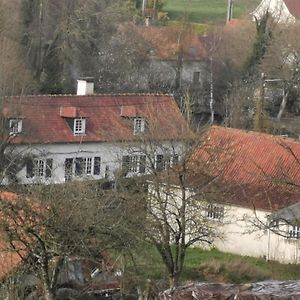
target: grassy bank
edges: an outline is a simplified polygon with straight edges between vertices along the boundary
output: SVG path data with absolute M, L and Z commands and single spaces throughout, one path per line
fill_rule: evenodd
M 185 269 L 182 275 L 182 282 L 193 281 L 203 281 L 226 282 L 237 283 L 261 281 L 268 279 L 287 280 L 300 279 L 300 266 L 291 264 L 280 264 L 276 262 L 268 262 L 261 258 L 245 257 L 221 252 L 215 249 L 210 250 L 203 250 L 199 248 L 192 248 L 187 251 Z M 157 280 L 166 278 L 165 270 L 160 258 L 153 247 L 148 247 L 139 253 L 140 254 L 137 260 L 137 266 L 139 270 L 145 277 Z
M 163 10 L 169 13 L 168 14 L 171 20 L 181 20 L 185 16 L 188 21 L 197 23 L 220 24 L 225 23 L 226 19 L 227 7 L 228 0 L 167 0 Z M 260 0 L 235 0 L 234 3 L 234 18 L 239 18 L 243 16 L 248 17 L 250 12 L 259 4 Z

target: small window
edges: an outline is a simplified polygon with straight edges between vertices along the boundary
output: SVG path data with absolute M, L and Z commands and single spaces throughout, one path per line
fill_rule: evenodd
M 66 158 L 65 161 L 65 181 L 69 181 L 71 180 L 73 176 L 80 177 L 81 177 L 85 175 L 100 175 L 100 170 L 101 158 L 99 157 L 78 157 L 74 158 Z
M 74 135 L 78 135 L 85 134 L 86 123 L 86 119 L 80 118 L 76 119 L 74 119 Z
M 289 225 L 288 230 L 288 234 L 289 238 L 296 239 L 300 239 L 300 226 L 293 225 Z
M 145 119 L 141 117 L 137 118 L 134 118 L 134 134 L 136 135 L 144 132 L 145 130 Z
M 124 173 L 125 174 L 129 173 L 133 174 L 136 173 L 144 174 L 146 171 L 146 156 L 144 155 L 133 155 L 131 156 L 127 155 L 122 157 L 122 169 Z
M 207 208 L 207 217 L 208 219 L 217 220 L 221 221 L 223 219 L 224 215 L 224 208 L 225 207 L 212 204 L 209 204 Z
M 10 119 L 9 122 L 9 134 L 12 135 L 17 134 L 22 132 L 22 120 L 20 119 Z
M 44 179 L 50 178 L 52 177 L 53 161 L 53 159 L 35 159 L 27 162 L 26 167 L 26 177 L 29 178 L 34 178 L 32 177 L 39 178 L 46 178 Z

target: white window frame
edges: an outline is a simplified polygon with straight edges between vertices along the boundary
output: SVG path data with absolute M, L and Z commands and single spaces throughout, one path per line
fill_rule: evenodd
M 73 129 L 74 135 L 81 135 L 85 134 L 86 128 L 86 119 L 84 118 L 75 118 L 74 121 L 74 125 Z
M 128 161 L 127 170 L 128 174 L 145 174 L 147 171 L 147 159 L 145 155 L 126 155 L 127 158 L 128 156 Z M 144 170 L 143 173 L 142 171 L 141 173 L 142 165 Z M 145 160 L 142 162 L 143 158 Z
M 223 206 L 211 203 L 207 205 L 206 217 L 211 220 L 216 221 L 222 221 L 224 217 L 224 208 Z
M 162 166 L 161 170 L 165 170 L 171 167 L 173 167 L 178 163 L 179 159 L 179 155 L 175 153 L 175 154 L 172 155 L 164 154 L 157 153 L 155 156 L 155 169 L 158 170 L 158 156 L 162 156 Z M 176 156 L 176 160 L 175 158 Z
M 72 165 L 70 169 L 71 173 L 67 175 L 75 178 L 81 178 L 87 176 L 100 176 L 101 157 L 100 156 L 96 156 L 100 158 L 99 164 L 99 174 L 94 174 L 95 161 L 95 157 L 89 156 L 87 157 L 71 157 L 65 158 L 72 160 Z M 76 159 L 80 159 L 82 160 L 81 171 L 82 169 L 82 174 L 78 175 L 76 173 L 76 163 L 77 163 Z M 66 178 L 66 173 L 65 176 Z
M 300 226 L 294 225 L 288 225 L 288 235 L 289 239 L 299 240 L 300 238 Z
M 52 178 L 53 174 L 53 159 L 51 158 L 43 159 L 39 158 L 41 159 L 33 159 L 32 162 L 32 176 L 29 177 L 32 178 L 39 179 L 43 179 L 45 180 L 49 178 Z M 49 159 L 51 162 L 51 169 L 47 163 Z M 50 170 L 50 176 L 47 176 L 47 171 Z
M 22 132 L 22 119 L 10 119 L 9 122 L 9 133 L 10 135 L 14 135 Z
M 142 133 L 145 132 L 145 118 L 141 117 L 136 117 L 138 118 L 134 118 L 134 135 L 137 135 Z

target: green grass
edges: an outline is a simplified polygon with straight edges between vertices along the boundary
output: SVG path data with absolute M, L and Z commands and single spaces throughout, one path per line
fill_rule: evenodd
M 181 20 L 184 18 L 191 22 L 199 23 L 216 24 L 224 24 L 226 20 L 227 8 L 228 0 L 166 0 L 163 10 L 167 12 L 171 20 Z M 233 18 L 239 18 L 243 16 L 249 17 L 249 13 L 259 4 L 260 0 L 234 0 L 234 9 Z
M 266 279 L 289 280 L 293 280 L 300 279 L 300 266 L 291 264 L 282 264 L 275 262 L 268 262 L 261 258 L 245 257 L 237 255 L 221 252 L 215 249 L 209 250 L 205 250 L 198 248 L 190 248 L 187 252 L 185 266 L 181 279 L 182 283 L 189 281 L 204 281 L 227 282 L 236 283 L 261 281 Z M 157 280 L 166 279 L 166 272 L 161 260 L 155 249 L 150 246 L 146 246 L 139 254 L 137 260 L 137 267 L 142 277 Z M 132 269 L 133 273 L 137 271 Z

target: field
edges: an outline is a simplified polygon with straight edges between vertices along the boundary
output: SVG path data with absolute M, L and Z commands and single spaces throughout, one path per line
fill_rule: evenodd
M 166 0 L 166 3 L 164 7 L 164 11 L 168 12 L 168 16 L 169 16 L 171 20 L 182 20 L 185 16 L 188 21 L 197 23 L 220 24 L 225 23 L 226 19 L 227 9 L 228 0 Z M 251 12 L 258 4 L 261 0 L 235 0 L 234 3 L 233 18 L 239 18 L 243 16 L 249 16 L 249 12 Z

